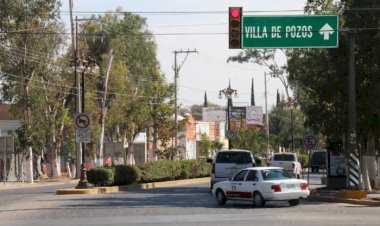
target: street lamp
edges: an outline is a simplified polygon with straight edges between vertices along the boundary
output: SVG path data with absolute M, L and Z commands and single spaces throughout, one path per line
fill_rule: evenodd
M 76 113 L 84 113 L 85 103 L 85 78 L 84 80 L 85 73 L 92 73 L 98 71 L 99 67 L 96 65 L 96 61 L 88 56 L 86 56 L 82 53 L 83 54 L 79 55 L 79 51 L 78 34 L 79 36 L 78 27 L 78 22 L 83 21 L 88 21 L 90 22 L 95 20 L 98 21 L 97 19 L 78 19 L 76 16 L 75 21 L 75 30 L 72 26 L 72 36 L 74 55 L 74 59 L 71 65 L 74 72 L 75 83 L 76 89 L 75 96 L 76 94 Z M 86 170 L 84 166 L 85 151 L 84 150 L 84 143 L 76 142 L 77 152 L 77 173 L 79 170 L 81 171 L 80 180 L 76 188 L 88 188 Z M 82 87 L 81 89 L 79 79 L 78 73 L 80 73 L 82 77 L 82 81 L 81 83 Z M 79 161 L 81 157 L 81 169 L 79 169 Z M 74 34 L 74 29 L 75 31 L 75 37 Z M 81 91 L 82 89 L 82 95 Z
M 232 107 L 232 95 L 234 95 L 236 99 L 237 97 L 238 99 L 237 90 L 231 88 L 230 81 L 228 87 L 224 89 L 219 91 L 219 99 L 223 98 L 222 97 L 222 93 L 226 97 L 228 101 L 227 102 L 227 131 L 229 134 L 230 130 L 230 122 L 229 118 L 230 112 L 230 107 Z M 232 148 L 231 137 L 228 136 L 228 149 L 230 149 Z
M 82 100 L 81 101 L 81 113 L 85 113 L 85 74 L 97 73 L 99 71 L 99 67 L 97 65 L 95 60 L 89 56 L 82 53 L 81 53 L 80 57 L 76 58 L 76 59 L 73 63 L 73 69 L 77 71 L 76 72 L 81 74 L 81 92 L 82 90 L 81 96 Z M 85 143 L 81 143 L 82 147 L 82 154 L 81 173 L 80 180 L 76 188 L 88 188 L 87 174 L 87 170 L 85 167 Z M 78 82 L 79 82 L 77 78 L 76 80 Z

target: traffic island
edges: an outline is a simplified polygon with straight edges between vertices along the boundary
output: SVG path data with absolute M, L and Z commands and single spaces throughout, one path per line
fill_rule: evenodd
M 210 181 L 210 177 L 205 177 L 207 178 L 203 178 L 189 179 L 172 181 L 158 182 L 146 183 L 127 185 L 118 186 L 100 187 L 96 187 L 85 189 L 58 189 L 56 192 L 57 195 L 78 194 L 97 194 L 110 193 L 122 191 L 130 191 L 142 189 L 147 189 L 165 187 L 175 186 L 182 185 L 187 185 L 201 183 L 209 183 Z

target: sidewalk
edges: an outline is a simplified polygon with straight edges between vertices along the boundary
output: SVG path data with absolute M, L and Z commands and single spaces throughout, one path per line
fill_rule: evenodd
M 357 199 L 343 198 L 341 192 L 343 191 L 339 190 L 329 190 L 324 186 L 315 187 L 311 186 L 310 188 L 311 192 L 310 196 L 307 199 L 312 201 L 325 202 L 343 203 L 347 203 L 361 205 L 376 206 L 380 206 L 380 191 L 374 191 L 370 193 L 368 193 L 366 198 L 362 199 Z
M 77 184 L 79 180 L 77 179 L 70 179 L 67 177 L 62 177 L 58 178 L 52 178 L 54 179 L 48 178 L 34 181 L 34 183 L 22 182 L 18 182 L 11 181 L 4 183 L 5 182 L 0 182 L 0 190 L 3 189 L 9 189 L 26 188 L 33 187 L 48 186 L 52 185 L 69 184 Z

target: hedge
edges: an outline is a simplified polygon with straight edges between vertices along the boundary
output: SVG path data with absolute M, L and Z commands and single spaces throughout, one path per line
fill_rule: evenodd
M 87 173 L 87 178 L 88 182 L 93 184 L 96 186 L 106 186 L 113 185 L 114 183 L 114 172 L 113 168 L 99 167 L 98 168 L 94 168 L 90 169 Z
M 211 164 L 210 164 L 203 160 L 164 160 L 162 161 L 153 162 L 137 166 L 141 169 L 141 177 L 140 182 L 152 182 L 165 181 L 179 179 L 185 179 L 209 176 L 211 171 Z
M 139 174 L 139 170 L 137 167 L 128 165 L 116 165 L 114 169 L 114 184 L 117 185 L 128 185 L 133 183 L 137 181 L 140 173 Z
M 124 185 L 137 183 L 166 181 L 180 179 L 186 179 L 209 176 L 211 171 L 211 164 L 206 162 L 205 160 L 162 160 L 134 166 L 126 165 L 117 165 L 111 168 L 103 168 L 105 167 L 94 168 L 88 171 L 88 181 L 96 186 L 113 185 Z

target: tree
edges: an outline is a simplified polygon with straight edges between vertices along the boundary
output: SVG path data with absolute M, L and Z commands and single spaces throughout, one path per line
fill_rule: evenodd
M 166 84 L 163 76 L 159 71 L 159 66 L 156 57 L 156 47 L 151 33 L 147 30 L 146 19 L 134 14 L 128 13 L 124 13 L 119 15 L 113 14 L 106 14 L 98 17 L 102 22 L 102 27 L 99 22 L 83 25 L 86 32 L 91 33 L 98 32 L 107 34 L 105 39 L 92 40 L 85 40 L 84 46 L 90 53 L 94 54 L 98 62 L 104 66 L 107 52 L 110 45 L 115 50 L 114 59 L 109 80 L 109 93 L 106 104 L 110 110 L 107 122 L 108 134 L 110 140 L 116 140 L 128 144 L 124 157 L 124 161 L 134 165 L 134 157 L 133 143 L 138 133 L 145 132 L 149 128 L 153 126 L 155 144 L 157 140 L 159 120 L 166 120 L 170 115 L 166 108 L 172 104 L 169 99 L 172 92 L 170 92 L 171 87 Z M 92 91 L 86 96 L 93 96 L 92 100 L 95 118 L 99 118 L 99 106 L 101 106 L 97 98 L 101 93 Z M 104 73 L 101 73 L 94 84 L 92 82 L 92 90 L 97 90 L 97 87 L 101 86 L 104 80 Z M 118 34 L 135 34 L 133 35 L 116 35 Z M 117 9 L 120 13 L 123 9 Z
M 201 140 L 197 142 L 197 147 L 200 148 L 200 155 L 207 158 L 211 157 L 214 151 L 216 150 L 220 150 L 223 146 L 223 144 L 217 140 L 210 140 L 206 134 L 202 134 L 201 136 Z
M 377 100 L 380 96 L 378 86 L 380 82 L 379 76 L 380 72 L 379 64 L 380 60 L 380 37 L 377 30 L 365 29 L 379 26 L 378 12 L 371 10 L 364 11 L 348 10 L 352 8 L 376 8 L 380 7 L 380 2 L 373 0 L 364 1 L 352 0 L 343 0 L 338 3 L 331 1 L 314 1 L 308 0 L 305 9 L 306 13 L 321 14 L 342 12 L 340 19 L 340 27 L 355 29 L 365 28 L 355 34 L 356 44 L 355 48 L 356 82 L 357 139 L 358 147 L 363 156 L 362 167 L 365 188 L 369 190 L 373 187 L 379 188 L 380 182 L 376 168 L 379 169 L 375 156 L 375 150 L 379 148 L 380 124 L 379 126 L 380 106 Z M 348 119 L 347 115 L 348 103 L 347 89 L 348 85 L 348 35 L 342 32 L 339 37 L 339 49 L 306 49 L 294 50 L 290 52 L 288 61 L 289 81 L 295 89 L 295 93 L 302 109 L 306 116 L 306 125 L 329 137 L 340 137 L 345 136 L 347 141 L 348 127 Z
M 281 106 L 273 108 L 269 115 L 270 119 L 270 123 L 271 145 L 273 147 L 277 150 L 281 147 L 290 150 L 292 143 L 292 122 L 293 124 L 293 129 L 294 151 L 302 151 L 303 147 L 302 145 L 303 135 L 308 132 L 303 125 L 304 116 L 300 109 L 296 108 L 292 109 L 293 113 L 293 123 L 291 117 L 291 110 L 285 104 L 279 105 Z
M 205 91 L 204 98 L 204 104 L 203 105 L 204 107 L 208 107 L 207 94 Z
M 249 130 L 241 128 L 235 131 L 235 137 L 232 141 L 234 148 L 241 149 L 250 150 L 254 155 L 259 156 L 264 156 L 266 152 L 266 139 L 265 135 L 260 132 L 256 130 Z
M 51 165 L 57 165 L 56 169 L 60 166 L 56 164 L 59 151 L 60 139 L 56 139 L 60 130 L 55 126 L 63 124 L 58 120 L 52 124 L 55 117 L 64 117 L 65 111 L 59 112 L 55 110 L 64 107 L 65 101 L 69 95 L 60 92 L 67 92 L 68 88 L 61 84 L 68 84 L 62 79 L 58 79 L 60 72 L 57 55 L 62 46 L 63 38 L 57 31 L 62 30 L 62 24 L 58 23 L 59 15 L 59 2 L 54 0 L 40 1 L 42 0 L 16 1 L 2 0 L 0 6 L 0 31 L 12 31 L 0 37 L 1 44 L 0 61 L 0 65 L 3 82 L 1 95 L 3 100 L 12 104 L 11 110 L 15 116 L 22 120 L 23 127 L 20 128 L 19 133 L 24 137 L 19 139 L 32 141 L 34 136 L 40 139 L 35 143 L 43 143 L 48 142 L 48 147 L 55 147 L 49 149 Z M 34 145 L 34 142 L 21 142 L 21 148 L 25 148 L 28 160 L 27 175 L 27 181 L 33 182 L 32 165 L 33 148 L 41 148 Z M 47 101 L 48 94 L 45 92 L 51 89 L 55 90 L 54 95 L 50 95 Z M 43 29 L 46 35 L 36 32 L 34 32 Z M 45 130 L 45 134 L 33 135 Z M 46 101 L 50 103 L 45 105 Z M 46 140 L 43 138 L 46 134 Z
M 243 51 L 238 53 L 238 55 L 229 57 L 227 60 L 227 62 L 249 63 L 252 63 L 267 67 L 270 71 L 269 72 L 270 76 L 274 77 L 279 79 L 284 86 L 287 100 L 291 99 L 289 92 L 290 88 L 287 78 L 287 65 L 279 65 L 276 59 L 276 53 L 279 52 L 286 56 L 287 56 L 288 52 L 281 49 L 280 50 L 272 49 L 263 49 L 265 50 L 257 49 L 246 49 Z

